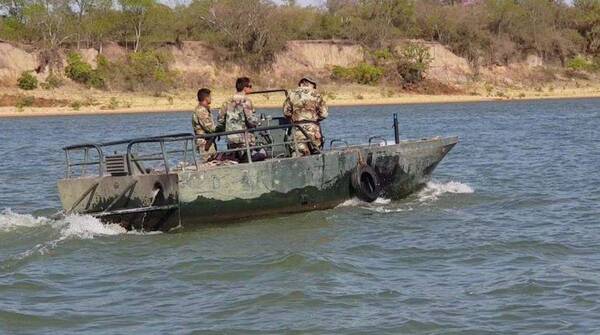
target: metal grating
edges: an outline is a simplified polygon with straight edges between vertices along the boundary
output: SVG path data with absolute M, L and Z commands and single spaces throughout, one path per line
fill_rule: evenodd
M 126 162 L 125 155 L 114 155 L 105 157 L 106 167 L 106 171 L 113 176 L 123 176 L 128 174 L 126 166 Z

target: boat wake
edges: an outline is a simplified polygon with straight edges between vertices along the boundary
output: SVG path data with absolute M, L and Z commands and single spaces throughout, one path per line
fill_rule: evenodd
M 392 200 L 384 198 L 380 197 L 381 198 L 377 198 L 374 202 L 370 203 L 361 200 L 357 198 L 353 198 L 345 201 L 336 207 L 339 207 L 337 208 L 348 207 L 366 206 L 377 205 L 386 205 L 392 202 L 390 201 Z
M 101 221 L 91 216 L 81 215 L 69 215 L 59 220 L 55 220 L 45 217 L 35 217 L 31 215 L 15 213 L 10 209 L 5 209 L 0 214 L 0 233 L 5 232 L 9 232 L 25 228 L 48 227 L 58 231 L 61 240 L 73 238 L 76 239 L 91 239 L 96 236 L 109 235 L 115 235 L 127 233 L 126 229 L 118 225 L 106 225 L 101 223 Z
M 406 201 L 392 203 L 392 200 L 380 197 L 371 203 L 365 202 L 357 198 L 350 199 L 337 206 L 337 208 L 352 207 L 357 207 L 379 213 L 395 213 L 408 211 L 412 211 L 414 206 L 423 205 L 435 202 L 445 194 L 469 194 L 474 193 L 474 189 L 470 186 L 461 182 L 451 181 L 443 183 L 441 182 L 432 181 L 427 183 L 425 187 L 413 196 L 409 197 Z
M 85 240 L 92 239 L 96 237 L 126 234 L 149 234 L 142 232 L 130 232 L 118 225 L 114 224 L 104 224 L 99 220 L 91 216 L 83 215 L 69 215 L 63 218 L 56 220 L 45 217 L 36 217 L 32 215 L 15 213 L 10 209 L 6 209 L 0 212 L 0 240 L 6 239 L 8 241 L 14 238 L 9 235 L 18 234 L 22 236 L 26 234 L 31 236 L 33 240 L 42 241 L 23 251 L 15 255 L 9 256 L 3 260 L 0 259 L 0 265 L 5 262 L 12 263 L 22 260 L 36 254 L 43 255 L 47 254 L 61 243 L 68 240 Z
M 417 195 L 419 202 L 430 202 L 438 200 L 442 195 L 450 193 L 451 194 L 469 194 L 474 193 L 474 189 L 470 186 L 461 182 L 451 181 L 444 183 L 433 181 L 431 181 L 426 184 L 425 188 L 420 191 Z

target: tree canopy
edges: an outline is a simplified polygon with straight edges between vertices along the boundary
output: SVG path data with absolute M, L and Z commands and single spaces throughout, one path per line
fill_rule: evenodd
M 179 43 L 184 40 L 204 41 L 223 51 L 224 57 L 256 64 L 261 64 L 272 60 L 275 53 L 285 47 L 285 41 L 311 39 L 348 39 L 374 49 L 384 48 L 401 38 L 421 39 L 440 42 L 476 64 L 502 64 L 527 54 L 536 54 L 543 58 L 562 62 L 577 55 L 600 56 L 600 0 L 574 0 L 571 5 L 559 0 L 481 0 L 477 1 L 403 0 L 328 0 L 323 7 L 303 7 L 290 0 L 278 5 L 270 0 L 193 0 L 188 3 L 171 7 L 163 5 L 154 0 L 26 0 L 0 0 L 0 39 L 32 44 L 43 49 L 62 47 L 90 47 L 101 49 L 105 41 L 115 41 L 135 51 L 154 48 L 165 43 Z

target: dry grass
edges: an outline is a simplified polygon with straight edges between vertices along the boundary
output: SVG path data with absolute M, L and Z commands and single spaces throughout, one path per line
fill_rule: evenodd
M 195 92 L 190 90 L 165 93 L 159 96 L 137 93 L 110 92 L 86 89 L 75 86 L 68 86 L 57 90 L 37 90 L 25 92 L 11 88 L 6 89 L 0 101 L 0 117 L 100 114 L 181 111 L 192 110 L 195 106 Z M 377 87 L 352 84 L 340 86 L 333 84 L 319 86 L 329 106 L 336 106 L 398 104 L 463 102 L 530 99 L 551 99 L 589 97 L 600 97 L 600 83 L 580 80 L 553 82 L 540 87 L 494 87 L 488 92 L 485 83 L 462 87 L 456 90 L 452 89 L 431 92 L 409 91 L 395 87 Z M 284 99 L 282 94 L 252 96 L 255 106 L 277 108 L 282 106 Z M 218 108 L 233 91 L 218 88 L 213 90 L 213 108 Z M 26 96 L 34 96 L 33 106 L 17 107 L 15 97 Z
M 24 101 L 28 101 L 27 105 L 31 107 L 40 107 L 44 108 L 53 107 L 64 107 L 69 105 L 69 100 L 63 99 L 58 99 L 42 97 L 38 97 L 34 95 L 26 94 L 17 94 L 13 95 L 5 94 L 0 96 L 0 107 L 16 107 L 19 105 L 24 103 Z

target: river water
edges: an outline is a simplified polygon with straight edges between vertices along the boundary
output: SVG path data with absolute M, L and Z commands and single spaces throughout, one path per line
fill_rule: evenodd
M 64 173 L 62 146 L 75 143 L 190 131 L 190 113 L 0 119 L 0 334 L 285 334 L 408 334 L 498 334 L 591 334 L 600 332 L 600 99 L 371 107 L 333 108 L 324 128 L 328 138 L 345 137 L 353 143 L 363 142 L 371 134 L 392 138 L 391 115 L 398 111 L 403 138 L 420 138 L 438 135 L 458 135 L 462 139 L 435 171 L 433 180 L 424 190 L 402 201 L 379 199 L 371 205 L 352 199 L 336 209 L 170 233 L 129 233 L 86 216 L 71 216 L 59 222 L 45 218 L 60 208 L 55 183 Z

